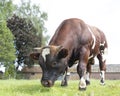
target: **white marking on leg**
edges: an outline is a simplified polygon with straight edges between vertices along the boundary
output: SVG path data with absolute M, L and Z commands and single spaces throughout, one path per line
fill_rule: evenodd
M 81 77 L 80 82 L 80 88 L 86 88 L 86 83 L 84 77 Z
M 100 43 L 100 52 L 102 56 L 102 62 L 104 62 L 105 61 L 107 57 L 108 50 L 109 49 L 105 48 L 105 41 L 102 43 Z
M 42 58 L 43 56 L 45 63 L 46 61 L 46 55 L 50 54 L 50 48 L 46 48 L 42 50 Z
M 101 75 L 100 73 L 101 78 L 105 79 L 104 78 L 105 71 L 101 71 Z
M 102 61 L 104 62 L 105 61 L 107 57 L 108 50 L 109 49 L 105 48 L 103 53 L 102 54 Z
M 86 80 L 89 81 L 90 81 L 89 75 L 90 75 L 88 71 L 86 74 Z
M 103 82 L 99 82 L 102 84 L 100 85 L 105 85 L 104 80 L 105 80 L 105 71 L 102 71 L 100 72 L 101 80 L 103 80 Z
M 104 46 L 105 42 L 105 41 L 102 43 L 100 43 L 100 46 Z
M 96 40 L 95 36 L 89 26 L 88 25 L 88 30 L 89 30 L 91 34 L 93 39 L 93 43 L 92 48 L 93 50 L 95 48 Z
M 66 72 L 63 74 L 62 81 L 63 83 L 65 80 Z

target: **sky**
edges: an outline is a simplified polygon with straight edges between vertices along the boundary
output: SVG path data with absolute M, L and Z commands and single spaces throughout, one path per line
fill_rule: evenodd
M 77 18 L 81 19 L 88 24 L 91 25 L 95 26 L 102 30 L 105 34 L 107 38 L 108 44 L 108 49 L 107 64 L 120 64 L 120 56 L 119 58 L 120 50 L 120 29 L 119 25 L 120 21 L 120 0 L 31 0 L 32 2 L 40 6 L 41 11 L 43 11 L 47 13 L 48 15 L 48 19 L 45 23 L 46 29 L 47 27 L 48 33 L 46 34 L 49 34 L 51 38 L 55 32 L 55 31 L 61 22 L 66 19 L 71 18 Z M 13 2 L 18 4 L 20 0 L 13 0 L 15 1 Z

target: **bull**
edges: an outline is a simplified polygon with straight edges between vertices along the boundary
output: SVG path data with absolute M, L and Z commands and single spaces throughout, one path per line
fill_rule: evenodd
M 77 72 L 80 78 L 79 89 L 80 90 L 86 90 L 87 85 L 90 84 L 90 77 L 89 79 L 91 72 L 91 65 L 95 64 L 94 63 L 94 58 L 96 57 L 98 58 L 101 77 L 100 82 L 103 86 L 105 83 L 105 78 L 106 64 L 106 60 L 105 56 L 107 52 L 108 46 L 106 38 L 104 33 L 99 29 L 97 27 L 91 26 L 87 24 L 82 20 L 77 18 L 71 18 L 63 21 L 57 29 L 55 33 L 49 43 L 48 46 L 46 46 L 39 48 L 35 48 L 33 53 L 30 54 L 30 57 L 34 59 L 39 61 L 39 66 L 40 64 L 43 73 L 42 76 L 41 80 L 41 84 L 46 87 L 50 87 L 54 85 L 54 83 L 61 74 L 64 74 L 61 86 L 65 86 L 68 84 L 67 81 L 67 74 L 68 68 L 73 66 L 76 61 L 78 61 L 77 70 Z

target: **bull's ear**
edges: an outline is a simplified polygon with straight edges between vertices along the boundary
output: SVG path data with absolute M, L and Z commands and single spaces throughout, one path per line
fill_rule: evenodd
M 31 53 L 30 56 L 33 60 L 38 60 L 39 58 L 40 53 Z
M 64 48 L 61 48 L 58 53 L 58 55 L 57 55 L 59 59 L 65 58 L 68 54 L 68 50 Z
M 30 57 L 34 60 L 38 60 L 39 58 L 39 56 L 41 52 L 42 48 L 41 47 L 37 47 L 33 49 L 33 53 L 30 54 Z

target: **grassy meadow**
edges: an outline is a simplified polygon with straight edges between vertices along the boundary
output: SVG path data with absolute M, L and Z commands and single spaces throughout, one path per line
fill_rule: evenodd
M 79 81 L 71 81 L 67 82 L 70 84 L 66 87 L 61 87 L 60 85 L 60 81 L 57 81 L 54 86 L 50 88 L 46 88 L 41 85 L 39 80 L 0 80 L 0 96 L 120 96 L 120 80 L 106 80 L 106 84 L 105 86 L 101 86 L 99 83 L 99 80 L 91 80 L 91 85 L 87 86 L 87 90 L 86 91 L 82 91 L 82 92 L 78 90 L 78 85 Z

